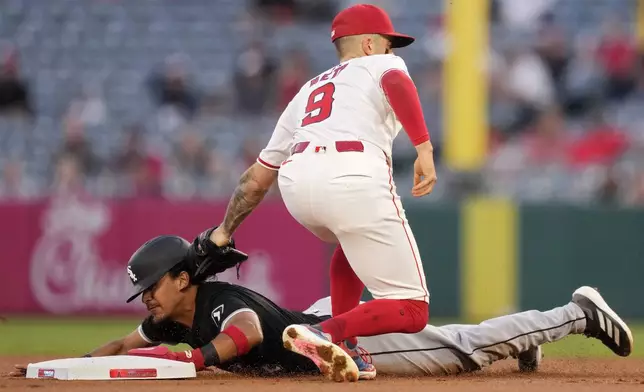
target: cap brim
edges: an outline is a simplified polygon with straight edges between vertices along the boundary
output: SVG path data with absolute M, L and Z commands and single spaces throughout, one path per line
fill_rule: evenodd
M 141 295 L 143 291 L 147 288 L 143 288 L 137 285 L 131 294 L 132 294 L 126 301 L 126 303 L 130 303 L 140 295 Z
M 129 298 L 127 299 L 126 303 L 129 303 L 135 299 L 145 291 L 151 287 L 159 281 L 167 271 L 163 271 L 147 278 L 135 284 Z
M 400 48 L 408 46 L 414 42 L 415 38 L 411 36 L 403 34 L 397 33 L 391 33 L 389 34 L 382 34 L 385 36 L 390 40 L 392 44 L 392 48 Z

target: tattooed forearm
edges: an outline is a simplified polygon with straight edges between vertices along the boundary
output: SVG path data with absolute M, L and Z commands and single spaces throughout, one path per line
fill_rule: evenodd
M 238 185 L 235 190 L 233 195 L 229 202 L 224 220 L 221 226 L 227 234 L 231 235 L 248 215 L 255 209 L 265 196 L 269 189 L 264 187 L 254 178 L 253 167 L 251 167 L 241 177 Z

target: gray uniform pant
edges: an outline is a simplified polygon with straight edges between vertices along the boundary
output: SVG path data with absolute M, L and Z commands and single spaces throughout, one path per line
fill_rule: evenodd
M 568 304 L 545 312 L 533 310 L 490 319 L 476 325 L 468 325 L 456 324 L 437 327 L 428 324 L 421 332 L 413 334 L 389 334 L 359 338 L 359 345 L 370 353 L 373 363 L 380 374 L 413 375 L 433 375 L 438 376 L 478 370 L 496 361 L 516 356 L 520 353 L 536 346 L 559 340 L 571 334 L 583 333 L 586 323 L 584 313 L 575 303 Z M 331 307 L 330 296 L 318 301 L 304 312 L 321 316 L 331 315 Z

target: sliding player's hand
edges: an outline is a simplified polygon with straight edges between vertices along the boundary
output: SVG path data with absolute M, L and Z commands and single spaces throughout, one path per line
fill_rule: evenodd
M 11 377 L 26 377 L 27 367 L 26 365 L 14 365 L 14 371 L 10 372 L 9 375 Z

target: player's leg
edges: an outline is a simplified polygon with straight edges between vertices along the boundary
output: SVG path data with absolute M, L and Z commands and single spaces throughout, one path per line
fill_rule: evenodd
M 375 299 L 312 327 L 295 326 L 286 330 L 294 336 L 285 338 L 295 342 L 307 340 L 309 336 L 317 342 L 321 339 L 343 344 L 359 368 L 361 380 L 375 377 L 375 368 L 365 361 L 352 340 L 354 336 L 370 336 L 394 332 L 411 333 L 421 331 L 428 323 L 428 296 L 423 269 L 415 241 L 407 222 L 384 156 L 380 155 L 357 162 L 341 162 L 342 168 L 351 167 L 358 173 L 361 169 L 367 173 L 341 174 L 330 179 L 328 187 L 318 194 L 326 203 L 319 202 L 318 217 L 337 236 L 352 268 L 363 283 L 368 287 Z
M 359 304 L 365 286 L 352 269 L 342 248 L 341 245 L 337 245 L 330 263 L 330 290 L 332 305 L 332 316 L 338 316 L 351 310 Z M 358 343 L 355 337 L 346 338 L 349 348 L 354 346 Z
M 589 287 L 582 287 L 574 292 L 572 301 L 566 305 L 544 312 L 533 310 L 488 320 L 478 325 L 470 326 L 454 325 L 442 327 L 445 331 L 453 333 L 455 345 L 462 352 L 466 353 L 478 364 L 482 366 L 492 362 L 498 357 L 518 356 L 522 352 L 543 344 L 557 341 L 571 334 L 584 334 L 598 339 L 619 356 L 628 356 L 632 348 L 632 336 L 629 328 L 609 306 L 597 291 Z
M 410 334 L 387 334 L 360 338 L 358 343 L 368 361 L 374 364 L 380 374 L 388 374 L 412 376 L 430 375 L 435 376 L 450 375 L 478 370 L 482 368 L 467 355 L 455 348 L 454 339 L 454 332 L 449 328 L 427 325 L 421 332 Z M 540 352 L 541 346 L 534 346 L 518 355 L 519 369 L 524 371 L 528 369 L 532 371 L 536 370 L 534 363 L 537 357 L 541 359 Z M 329 296 L 317 301 L 303 312 L 323 318 L 331 317 L 331 301 Z
M 451 342 L 450 344 L 460 352 L 467 356 L 479 366 L 484 367 L 498 360 L 512 357 L 516 358 L 523 353 L 547 343 L 554 342 L 572 334 L 583 333 L 585 326 L 585 316 L 579 307 L 573 303 L 542 312 L 534 310 L 499 317 L 484 321 L 477 325 L 448 325 L 440 327 L 441 331 Z
M 376 375 L 376 370 L 374 366 L 363 358 L 358 350 L 356 336 L 347 336 L 340 340 L 333 340 L 329 335 L 322 333 L 322 328 L 317 326 L 292 326 L 285 331 L 285 347 L 291 349 L 295 347 L 294 351 L 307 356 L 314 361 L 319 360 L 315 352 L 319 353 L 321 347 L 325 350 L 329 347 L 326 342 L 338 343 L 341 348 L 349 355 L 357 367 L 359 379 L 373 379 Z M 338 303 L 347 307 L 340 310 L 349 309 L 349 306 L 354 307 L 360 303 L 360 299 L 364 286 L 350 267 L 340 247 L 338 247 L 331 262 L 331 297 L 327 300 L 328 315 L 331 316 L 331 306 L 334 314 L 338 314 Z M 297 348 L 297 344 L 304 345 L 303 349 Z M 313 349 L 313 345 L 318 348 Z
M 367 285 L 374 297 L 398 300 L 420 300 L 410 311 L 416 314 L 416 309 L 427 307 L 428 297 L 423 268 L 413 234 L 409 226 L 391 175 L 391 169 L 384 154 L 375 146 L 365 143 L 366 153 L 334 153 L 332 149 L 325 153 L 296 154 L 280 169 L 278 181 L 282 197 L 288 210 L 294 218 L 324 241 L 336 242 L 340 233 L 344 238 L 342 247 L 335 252 L 331 265 L 331 295 L 334 306 L 334 314 L 341 314 L 357 305 L 366 279 L 371 278 Z M 426 324 L 425 320 L 411 329 L 420 330 Z M 396 309 L 392 312 L 400 313 L 405 309 Z
M 311 183 L 311 177 L 308 172 L 303 175 L 300 167 L 306 167 L 307 157 L 303 157 L 303 162 L 290 163 L 287 167 L 280 172 L 279 181 L 280 190 L 286 206 L 292 216 L 301 224 L 323 241 L 331 243 L 338 243 L 336 236 L 319 219 L 314 208 L 319 212 L 321 208 L 316 208 L 311 192 L 319 192 L 316 188 L 316 182 Z M 352 309 L 358 305 L 364 289 L 364 285 L 356 275 L 351 267 L 341 246 L 338 244 L 332 256 L 330 264 L 330 289 L 333 306 L 333 315 L 340 315 Z M 351 343 L 355 343 L 354 339 L 350 339 Z
M 359 338 L 358 343 L 369 355 L 367 356 L 378 370 L 379 374 L 414 376 L 422 376 L 426 375 L 439 376 L 450 375 L 481 369 L 478 365 L 468 357 L 452 346 L 452 333 L 447 334 L 439 328 L 428 324 L 422 331 L 412 334 L 405 334 L 395 333 Z
M 378 369 L 378 373 L 411 376 L 419 376 L 428 375 L 437 376 L 450 375 L 477 370 L 482 368 L 467 355 L 455 348 L 454 340 L 454 332 L 449 329 L 427 325 L 421 332 L 410 334 L 387 334 L 360 338 L 358 344 L 364 354 L 366 360 L 372 363 Z M 331 299 L 327 297 L 317 301 L 303 312 L 325 318 L 331 317 Z M 532 358 L 536 357 L 539 345 L 519 355 L 534 351 Z M 521 360 L 518 366 L 521 370 Z
M 408 268 L 409 264 L 400 263 L 391 252 L 391 262 L 384 266 L 378 266 L 376 261 L 372 267 L 368 262 L 363 264 L 351 262 L 353 268 L 372 294 L 374 300 L 360 305 L 349 311 L 333 318 L 321 324 L 323 331 L 331 335 L 333 341 L 341 341 L 354 336 L 370 336 L 393 332 L 410 333 L 418 332 L 428 323 L 428 308 L 427 295 L 423 288 L 424 280 L 422 269 Z M 360 258 L 375 257 L 374 253 L 387 246 L 375 246 L 376 250 L 367 251 L 368 247 L 374 248 L 374 241 L 367 240 L 361 235 L 356 236 L 340 234 L 340 242 L 351 240 L 353 245 L 345 246 L 349 260 L 355 260 Z M 389 252 L 383 251 L 379 255 L 385 257 Z M 413 285 L 413 280 L 418 281 L 417 285 Z M 348 249 L 360 251 L 354 253 Z M 394 244 L 390 248 L 397 248 Z
M 450 325 L 439 327 L 428 326 L 418 334 L 392 334 L 361 338 L 358 343 L 369 351 L 374 363 L 381 373 L 406 374 L 412 375 L 427 374 L 436 375 L 451 374 L 479 369 L 499 360 L 516 356 L 547 343 L 554 342 L 573 334 L 581 334 L 597 338 L 618 355 L 627 356 L 631 353 L 633 340 L 629 328 L 609 306 L 597 291 L 588 287 L 583 287 L 574 292 L 572 301 L 566 305 L 543 312 L 533 310 L 500 317 L 488 320 L 476 325 Z
M 301 224 L 323 241 L 338 244 L 337 237 L 319 217 L 325 215 L 324 208 L 327 203 L 320 201 L 318 196 L 322 193 L 319 188 L 326 180 L 325 175 L 328 174 L 323 165 L 302 154 L 298 154 L 291 162 L 281 169 L 278 181 L 283 200 L 290 214 Z M 344 349 L 330 341 L 319 331 L 307 327 L 293 326 L 284 330 L 283 339 L 286 348 L 309 358 L 319 367 L 322 373 L 338 381 L 372 377 L 367 374 L 361 374 L 357 362 Z M 342 248 L 338 245 L 331 262 L 331 291 L 334 298 L 345 299 L 334 305 L 334 311 L 341 312 L 349 309 L 358 303 L 364 287 L 349 265 Z
M 354 272 L 341 246 L 337 245 L 331 260 L 330 267 L 330 289 L 332 304 L 332 316 L 337 316 L 353 309 L 359 304 L 364 290 L 364 285 Z
M 358 345 L 369 353 L 368 357 L 378 370 L 379 374 L 387 374 L 411 376 L 420 376 L 425 375 L 438 376 L 451 375 L 479 370 L 483 367 L 475 362 L 468 354 L 463 352 L 456 346 L 457 332 L 449 330 L 445 328 L 428 325 L 423 331 L 413 334 L 389 334 L 360 338 Z M 501 355 L 490 356 L 490 362 L 508 358 Z M 534 346 L 534 349 L 538 349 L 542 346 Z M 531 371 L 537 370 L 534 367 Z
M 371 162 L 374 169 L 370 178 L 360 179 L 348 179 L 340 178 L 333 182 L 333 209 L 329 215 L 329 227 L 337 236 L 352 268 L 371 293 L 374 299 L 323 323 L 319 326 L 337 342 L 355 336 L 370 336 L 388 333 L 413 333 L 422 330 L 428 321 L 428 294 L 423 267 L 414 237 L 395 189 L 390 171 L 384 158 Z
M 375 369 L 364 362 L 352 348 L 351 341 L 353 337 L 395 332 L 413 333 L 422 330 L 428 321 L 428 297 L 422 265 L 419 260 L 417 248 L 393 185 L 384 155 L 348 154 L 327 154 L 323 159 L 328 162 L 324 173 L 317 172 L 316 181 L 307 180 L 317 189 L 307 196 L 317 221 L 336 235 L 342 234 L 346 240 L 340 240 L 351 268 L 372 293 L 377 300 L 353 309 L 321 324 L 319 328 L 324 334 L 298 326 L 288 327 L 284 338 L 292 347 L 294 343 L 305 343 L 318 344 L 327 339 L 336 343 L 345 342 L 349 352 L 361 371 L 360 378 L 371 378 L 375 376 Z M 357 296 L 341 300 L 346 303 L 356 304 Z M 292 187 L 287 181 L 280 181 L 280 189 Z M 335 306 L 337 292 L 332 291 L 332 300 Z M 357 248 L 368 248 L 362 253 L 356 253 Z M 355 232 L 357 241 L 351 241 Z M 347 247 L 351 248 L 352 255 L 348 254 Z M 333 281 L 338 276 L 331 275 Z

